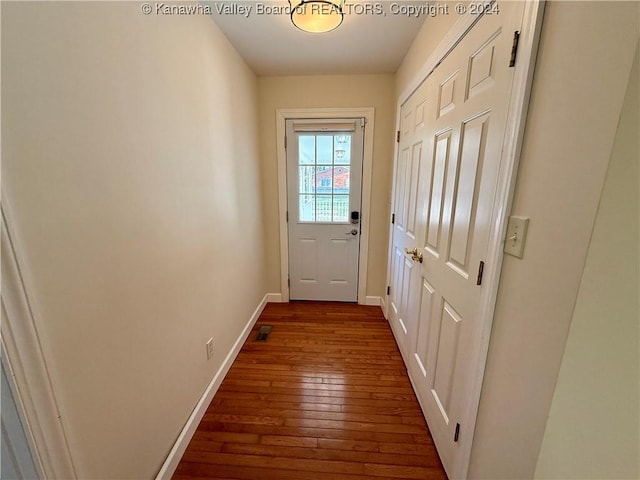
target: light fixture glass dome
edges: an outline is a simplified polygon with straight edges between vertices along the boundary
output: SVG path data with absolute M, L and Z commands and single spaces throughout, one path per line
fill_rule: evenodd
M 314 33 L 321 33 L 328 32 L 336 28 L 342 23 L 344 15 L 343 8 L 344 4 L 344 0 L 288 0 L 291 7 L 291 20 L 296 27 L 304 31 Z

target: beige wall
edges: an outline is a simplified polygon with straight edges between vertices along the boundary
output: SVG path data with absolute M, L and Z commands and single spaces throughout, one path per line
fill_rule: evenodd
M 270 292 L 280 292 L 280 247 L 278 201 L 278 182 L 276 144 L 276 109 L 284 108 L 375 107 L 375 114 L 370 231 L 368 259 L 367 295 L 383 297 L 386 283 L 387 243 L 389 220 L 389 202 L 392 172 L 394 129 L 394 75 L 312 76 L 259 77 L 260 129 L 262 168 L 263 204 L 265 223 L 265 243 L 267 255 L 268 287 Z
M 524 259 L 505 256 L 470 466 L 470 478 L 492 479 L 525 479 L 533 476 L 577 295 L 623 100 L 638 36 L 639 3 L 635 2 L 553 2 L 547 4 L 512 214 L 531 217 Z
M 639 310 L 638 293 L 640 287 L 638 275 L 639 256 L 639 187 L 638 182 L 640 155 L 638 139 L 640 99 L 639 95 L 638 50 L 630 79 L 620 120 L 577 300 L 535 475 L 539 479 L 578 479 L 595 478 L 640 479 L 640 433 Z
M 207 16 L 143 16 L 136 2 L 2 3 L 2 185 L 24 257 L 31 298 L 38 313 L 38 327 L 79 478 L 151 478 L 156 474 L 195 405 L 266 292 L 262 237 L 257 120 L 257 80 Z M 205 343 L 210 336 L 215 338 L 214 358 L 207 362 Z M 246 242 L 257 243 L 250 256 L 235 254 Z

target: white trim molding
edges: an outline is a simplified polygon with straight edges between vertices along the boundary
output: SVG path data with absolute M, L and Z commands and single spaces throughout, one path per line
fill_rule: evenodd
M 1 210 L 2 222 L 1 235 L 2 277 L 2 292 L 1 296 L 2 314 L 1 330 L 4 359 L 8 368 L 9 381 L 15 386 L 15 402 L 25 423 L 24 428 L 27 439 L 32 449 L 34 463 L 42 478 L 54 478 L 75 479 L 77 476 L 55 390 L 54 383 L 47 365 L 45 351 L 39 334 L 37 309 L 31 297 L 26 267 L 18 247 L 20 243 L 13 228 L 6 199 L 3 194 Z
M 281 293 L 267 293 L 266 297 L 267 301 L 267 303 L 283 303 L 283 297 Z
M 544 0 L 525 1 L 519 41 L 517 62 L 515 68 L 497 186 L 492 212 L 491 227 L 488 246 L 484 282 L 486 288 L 480 301 L 478 339 L 469 354 L 475 369 L 470 380 L 469 399 L 464 415 L 466 428 L 470 430 L 462 437 L 459 446 L 461 453 L 454 469 L 454 478 L 467 478 L 480 397 L 486 362 L 503 257 L 503 242 L 506 232 L 508 214 L 511 208 L 515 187 L 519 157 L 523 139 L 533 76 L 545 4 Z M 405 90 L 399 95 L 396 116 L 396 127 L 400 128 L 401 107 L 464 37 L 481 17 L 467 14 L 459 19 L 441 41 Z M 392 246 L 390 241 L 388 256 L 387 285 L 391 285 L 391 264 Z M 394 186 L 399 147 L 397 142 L 394 151 Z M 388 295 L 380 299 L 383 310 L 387 318 Z M 393 233 L 391 224 L 389 231 L 390 239 Z
M 356 118 L 361 117 L 365 119 L 362 183 L 361 225 L 358 283 L 358 304 L 366 304 L 366 290 L 368 263 L 369 229 L 370 220 L 373 155 L 374 123 L 374 107 L 364 107 L 362 108 L 318 108 L 296 109 L 276 109 L 276 135 L 278 175 L 278 186 L 281 282 L 282 302 L 288 302 L 290 298 L 288 280 L 289 263 L 288 240 L 288 228 L 286 219 L 287 205 L 287 188 L 286 177 L 285 120 L 290 119 L 299 119 Z
M 378 296 L 367 296 L 366 295 L 364 304 L 370 306 L 378 306 L 382 305 L 382 298 Z
M 215 374 L 197 403 L 160 470 L 156 477 L 156 480 L 167 480 L 171 479 L 194 434 L 208 407 L 233 363 L 243 346 L 255 324 L 269 301 L 270 296 L 275 294 L 266 294 L 254 312 L 218 370 Z

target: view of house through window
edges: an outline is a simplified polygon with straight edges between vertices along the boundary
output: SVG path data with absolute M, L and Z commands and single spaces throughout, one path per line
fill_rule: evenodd
M 299 222 L 349 223 L 350 170 L 351 154 L 351 133 L 342 133 L 336 134 L 332 133 L 312 134 L 299 135 L 298 156 L 299 182 L 298 188 L 299 200 Z

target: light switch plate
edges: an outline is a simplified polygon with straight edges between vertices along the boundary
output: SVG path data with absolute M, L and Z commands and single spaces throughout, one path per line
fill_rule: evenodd
M 524 250 L 529 222 L 529 218 L 518 216 L 510 216 L 508 221 L 507 232 L 505 242 L 504 252 L 515 257 L 522 258 Z

